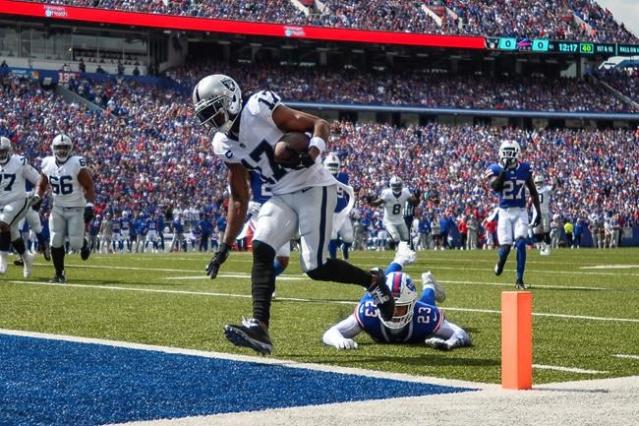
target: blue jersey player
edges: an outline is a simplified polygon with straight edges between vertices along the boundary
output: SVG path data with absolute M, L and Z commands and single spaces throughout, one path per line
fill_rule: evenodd
M 409 262 L 399 253 L 385 271 L 386 277 L 386 284 L 391 291 L 396 303 L 392 318 L 387 321 L 382 319 L 372 297 L 368 294 L 362 297 L 353 314 L 326 331 L 323 336 L 323 342 L 338 349 L 356 349 L 358 345 L 352 338 L 364 331 L 377 343 L 422 344 L 438 349 L 445 350 L 471 345 L 471 339 L 465 330 L 446 319 L 442 310 L 436 306 L 436 302 L 442 302 L 445 298 L 444 288 L 436 282 L 430 272 L 422 273 L 422 294 L 418 295 L 414 282 L 408 274 L 402 272 L 403 264 Z
M 337 196 L 331 240 L 328 247 L 330 258 L 337 259 L 337 250 L 341 243 L 343 259 L 348 261 L 350 247 L 352 246 L 354 236 L 352 223 L 349 217 L 348 206 L 349 208 L 350 194 L 341 186 L 337 186 Z M 348 174 L 339 171 L 341 166 L 340 160 L 336 153 L 332 152 L 327 155 L 324 161 L 324 166 L 335 178 L 339 182 L 345 186 L 349 185 L 349 179 Z
M 499 147 L 499 163 L 490 165 L 485 174 L 490 183 L 491 188 L 499 198 L 498 221 L 497 231 L 499 246 L 499 256 L 494 270 L 496 275 L 501 275 L 506 261 L 512 246 L 515 246 L 517 255 L 516 280 L 516 289 L 526 289 L 523 279 L 526 259 L 526 239 L 528 235 L 528 213 L 526 207 L 526 188 L 527 188 L 535 209 L 532 227 L 538 226 L 540 219 L 540 205 L 538 193 L 534 183 L 532 170 L 528 163 L 519 161 L 520 149 L 519 144 L 515 141 L 505 140 Z

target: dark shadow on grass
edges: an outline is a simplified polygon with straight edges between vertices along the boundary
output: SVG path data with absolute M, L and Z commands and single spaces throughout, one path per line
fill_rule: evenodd
M 534 390 L 538 392 L 556 392 L 579 393 L 603 394 L 611 393 L 606 389 L 586 389 L 564 388 L 557 388 L 553 389 L 541 388 L 533 387 Z
M 321 356 L 310 356 L 306 355 L 302 356 L 300 362 L 309 362 L 321 364 L 326 364 L 348 366 L 353 366 L 359 364 L 363 364 L 389 362 L 400 365 L 421 366 L 464 366 L 487 367 L 500 366 L 500 361 L 493 359 L 489 359 L 465 357 L 461 353 L 456 357 L 450 357 L 435 352 L 424 352 L 423 354 L 416 356 L 399 355 L 395 356 L 386 355 L 362 357 L 358 356 L 350 357 L 325 355 Z M 291 359 L 296 359 L 296 356 L 290 355 L 284 356 Z M 425 351 L 430 349 L 424 348 Z

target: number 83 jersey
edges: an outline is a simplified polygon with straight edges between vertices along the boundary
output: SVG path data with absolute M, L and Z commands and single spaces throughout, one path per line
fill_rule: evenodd
M 500 200 L 499 207 L 504 208 L 511 208 L 513 207 L 526 208 L 526 183 L 532 175 L 531 167 L 528 163 L 520 162 L 516 168 L 508 170 L 505 178 L 503 189 L 497 193 Z M 491 164 L 485 174 L 487 178 L 499 175 L 504 167 L 498 164 Z
M 48 156 L 43 159 L 41 171 L 47 178 L 52 190 L 54 205 L 62 207 L 84 207 L 86 203 L 83 189 L 78 180 L 78 176 L 81 170 L 86 167 L 86 163 L 83 157 L 79 156 L 70 156 L 67 161 L 61 164 L 59 164 L 54 156 Z
M 280 195 L 294 192 L 314 186 L 326 186 L 336 184 L 336 180 L 322 165 L 318 163 L 308 168 L 294 169 L 285 168 L 274 162 L 274 146 L 285 133 L 275 123 L 272 116 L 276 108 L 281 105 L 281 99 L 275 93 L 268 91 L 261 91 L 249 97 L 240 114 L 239 133 L 237 140 L 231 135 L 219 132 L 215 133 L 212 144 L 215 153 L 224 163 L 240 164 L 249 170 L 253 170 L 270 189 L 273 195 Z

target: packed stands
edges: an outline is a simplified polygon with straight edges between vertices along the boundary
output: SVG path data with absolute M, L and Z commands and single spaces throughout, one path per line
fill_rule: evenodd
M 386 0 L 323 0 L 322 7 L 316 2 L 302 2 L 303 9 L 294 6 L 290 0 L 255 1 L 247 0 L 213 0 L 194 1 L 190 0 L 168 1 L 146 0 L 133 1 L 121 0 L 48 0 L 43 3 L 80 6 L 163 14 L 303 25 L 401 32 L 471 35 L 509 35 L 533 38 L 537 37 L 605 42 L 638 43 L 637 38 L 622 25 L 616 22 L 612 14 L 593 0 L 434 0 L 412 1 Z

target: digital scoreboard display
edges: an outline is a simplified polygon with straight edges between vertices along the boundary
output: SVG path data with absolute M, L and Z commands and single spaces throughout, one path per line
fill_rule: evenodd
M 561 53 L 585 56 L 630 56 L 639 55 L 639 45 L 620 44 L 608 43 L 600 43 L 573 41 L 562 41 L 543 39 L 534 39 L 507 37 L 488 37 L 486 40 L 487 49 L 494 50 L 521 52 L 550 53 Z

